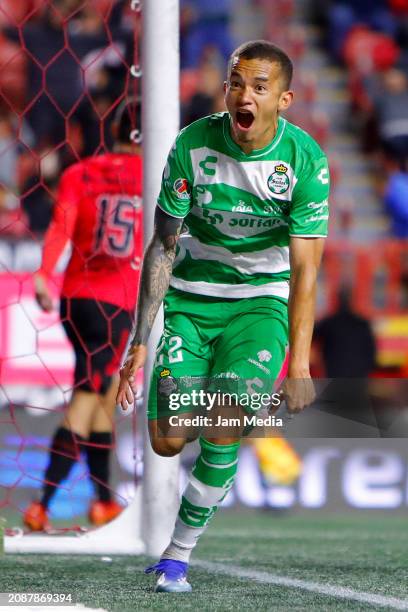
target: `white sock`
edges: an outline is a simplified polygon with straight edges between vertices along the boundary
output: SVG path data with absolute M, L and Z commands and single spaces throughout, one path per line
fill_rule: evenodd
M 178 545 L 172 540 L 161 556 L 162 559 L 172 559 L 183 562 L 188 563 L 190 558 L 191 553 L 194 548 L 186 548 Z

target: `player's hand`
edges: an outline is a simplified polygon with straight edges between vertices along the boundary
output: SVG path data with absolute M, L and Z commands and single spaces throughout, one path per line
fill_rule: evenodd
M 51 312 L 53 309 L 53 304 L 52 300 L 51 295 L 48 288 L 46 279 L 40 274 L 36 274 L 34 277 L 35 299 L 42 310 L 46 312 Z
M 310 376 L 300 378 L 296 378 L 288 376 L 284 381 L 280 393 L 282 397 L 286 402 L 287 410 L 290 413 L 296 413 L 300 412 L 314 401 L 316 395 L 313 381 Z
M 130 347 L 124 364 L 120 370 L 120 379 L 119 386 L 116 398 L 116 404 L 121 406 L 124 411 L 128 411 L 128 405 L 133 403 L 137 391 L 136 386 L 136 375 L 138 370 L 143 367 L 146 361 L 147 353 L 147 347 L 144 345 L 137 345 Z

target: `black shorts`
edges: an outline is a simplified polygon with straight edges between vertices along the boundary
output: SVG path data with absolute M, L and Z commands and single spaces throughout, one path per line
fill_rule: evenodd
M 61 320 L 68 338 L 72 344 L 75 354 L 74 388 L 103 394 L 108 390 L 113 375 L 118 372 L 120 364 L 132 326 L 132 314 L 115 305 L 90 299 L 80 298 L 62 298 L 60 304 L 60 312 Z

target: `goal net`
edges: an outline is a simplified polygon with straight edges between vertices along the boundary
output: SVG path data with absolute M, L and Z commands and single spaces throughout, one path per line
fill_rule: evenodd
M 58 488 L 50 507 L 53 530 L 45 535 L 26 535 L 22 527 L 23 512 L 32 499 L 38 499 L 48 458 L 53 433 L 60 422 L 71 397 L 74 357 L 55 310 L 50 314 L 43 313 L 35 303 L 32 276 L 40 265 L 42 240 L 52 214 L 58 181 L 64 169 L 73 163 L 109 150 L 112 144 L 110 128 L 116 108 L 125 99 L 141 94 L 141 54 L 142 6 L 139 0 L 4 0 L 0 7 L 0 388 L 0 517 L 6 520 L 5 552 L 139 553 L 146 548 L 141 536 L 141 521 L 148 525 L 151 518 L 142 519 L 141 486 L 143 471 L 154 470 L 156 459 L 149 448 L 143 453 L 144 413 L 141 398 L 130 414 L 116 413 L 114 420 L 114 440 L 111 450 L 111 489 L 116 498 L 125 508 L 119 517 L 102 528 L 88 530 L 86 516 L 94 489 L 83 453 L 68 476 Z M 172 113 L 158 143 L 153 123 L 160 128 L 165 119 L 157 114 L 159 101 L 153 78 L 148 75 L 144 84 L 149 96 L 149 107 L 144 112 L 147 169 L 144 178 L 148 195 L 145 199 L 145 239 L 151 234 L 155 191 L 158 187 L 165 156 L 178 129 L 178 76 L 174 81 L 166 103 L 174 104 L 170 111 L 162 100 L 164 113 Z M 170 23 L 178 40 L 178 1 L 150 1 L 144 16 L 147 46 L 162 38 L 156 59 L 159 63 L 166 54 L 173 67 L 167 71 L 167 79 L 178 72 L 178 43 L 167 42 L 171 32 L 162 37 Z M 56 303 L 58 298 L 62 275 L 67 258 L 65 253 L 49 285 Z M 154 475 L 144 494 L 152 510 L 162 496 L 149 490 L 156 486 Z M 157 538 L 151 533 L 150 553 L 158 550 L 167 534 L 165 524 Z M 176 479 L 178 463 L 160 464 L 160 470 L 172 470 Z M 155 69 L 150 56 L 146 63 L 146 73 Z M 174 492 L 166 502 L 175 506 Z M 168 512 L 169 528 L 174 516 Z M 169 19 L 156 17 L 169 12 Z

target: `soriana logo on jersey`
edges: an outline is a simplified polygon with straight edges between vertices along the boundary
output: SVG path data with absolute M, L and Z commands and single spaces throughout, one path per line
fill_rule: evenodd
M 186 200 L 190 199 L 190 192 L 189 185 L 187 179 L 183 178 L 178 178 L 174 181 L 173 188 L 173 189 L 176 195 L 179 200 Z

